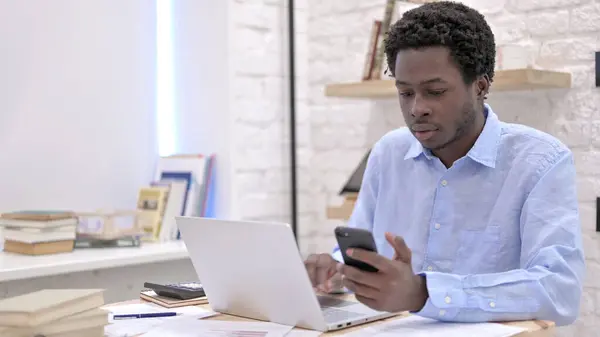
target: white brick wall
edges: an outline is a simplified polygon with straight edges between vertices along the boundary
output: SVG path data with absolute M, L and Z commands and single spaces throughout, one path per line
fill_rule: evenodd
M 287 1 L 283 0 L 235 0 L 230 3 L 231 17 L 233 21 L 230 27 L 232 77 L 231 84 L 231 108 L 233 121 L 234 185 L 237 192 L 235 203 L 238 207 L 237 212 L 240 217 L 247 219 L 263 219 L 289 221 L 290 212 L 289 139 L 288 47 L 287 14 Z M 297 112 L 298 163 L 299 169 L 307 173 L 310 153 L 309 142 L 309 117 L 306 102 L 307 86 L 298 84 L 296 96 L 299 101 Z M 296 1 L 296 29 L 298 33 L 296 40 L 299 58 L 296 68 L 300 83 L 307 72 L 306 51 L 306 4 L 301 1 Z M 306 174 L 300 177 L 300 185 L 309 185 L 301 180 L 310 177 Z
M 581 317 L 575 325 L 559 330 L 561 336 L 597 336 L 600 325 L 600 259 L 599 234 L 595 233 L 595 198 L 600 195 L 600 143 L 594 135 L 600 135 L 600 90 L 594 87 L 594 53 L 600 46 L 600 2 L 590 0 L 469 0 L 464 2 L 485 13 L 496 36 L 498 46 L 510 43 L 526 46 L 536 66 L 573 72 L 573 89 L 529 92 L 491 93 L 489 102 L 502 119 L 530 125 L 551 133 L 567 143 L 575 151 L 582 216 L 582 227 L 588 267 Z M 308 21 L 308 69 L 310 120 L 310 149 L 312 153 L 310 164 L 310 197 L 312 201 L 309 215 L 302 223 L 302 247 L 306 252 L 329 251 L 333 245 L 332 228 L 343 222 L 327 220 L 325 214 L 326 205 L 339 202 L 337 192 L 369 146 L 387 130 L 402 125 L 402 117 L 395 99 L 376 101 L 336 99 L 323 97 L 324 84 L 331 82 L 360 80 L 372 20 L 383 16 L 385 0 L 370 1 L 350 0 L 321 2 L 314 0 L 309 2 Z M 414 5 L 398 2 L 401 11 Z

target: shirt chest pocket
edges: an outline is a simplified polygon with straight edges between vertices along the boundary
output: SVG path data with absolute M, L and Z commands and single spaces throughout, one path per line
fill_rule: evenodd
M 497 268 L 501 244 L 501 232 L 499 226 L 491 225 L 484 229 L 478 230 L 464 230 L 459 233 L 458 241 L 458 247 L 454 264 L 454 273 L 461 274 L 486 273 L 493 273 Z

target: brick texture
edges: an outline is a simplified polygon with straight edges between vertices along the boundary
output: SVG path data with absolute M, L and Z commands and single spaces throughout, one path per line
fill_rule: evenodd
M 288 37 L 287 0 L 236 0 L 230 3 L 231 18 L 230 33 L 232 43 L 230 56 L 232 67 L 230 75 L 232 133 L 233 137 L 232 150 L 233 183 L 236 192 L 234 196 L 237 217 L 252 220 L 258 219 L 265 220 L 288 221 L 290 216 L 289 101 Z M 298 101 L 297 112 L 298 168 L 306 174 L 299 176 L 300 192 L 306 194 L 309 179 L 310 131 L 306 76 L 308 69 L 306 22 L 307 7 L 305 1 L 295 1 L 297 58 L 296 69 L 299 84 L 296 93 Z M 301 199 L 300 208 L 305 211 L 309 198 Z

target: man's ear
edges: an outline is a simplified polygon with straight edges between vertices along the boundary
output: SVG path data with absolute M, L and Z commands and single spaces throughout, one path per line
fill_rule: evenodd
M 490 81 L 488 76 L 489 75 L 485 74 L 483 75 L 478 77 L 477 81 L 476 79 L 476 83 L 477 97 L 482 100 L 483 100 L 487 99 L 487 95 L 489 92 L 490 85 Z

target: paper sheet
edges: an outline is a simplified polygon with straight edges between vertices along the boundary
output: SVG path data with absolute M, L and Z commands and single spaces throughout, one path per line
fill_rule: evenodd
M 297 328 L 292 330 L 285 335 L 285 337 L 317 337 L 321 335 L 322 333 L 321 331 L 298 329 Z
M 425 318 L 418 316 L 410 316 L 370 326 L 341 335 L 344 337 L 394 337 L 398 336 L 409 337 L 469 337 L 473 336 L 482 337 L 506 337 L 513 336 L 524 331 L 524 328 L 495 323 L 447 323 Z
M 175 321 L 169 321 L 149 331 L 144 337 L 239 337 L 284 337 L 293 328 L 290 326 L 283 325 L 267 322 L 252 322 L 230 321 L 204 320 L 194 320 L 185 318 Z
M 136 336 L 144 333 L 169 321 L 186 319 L 197 320 L 217 314 L 215 312 L 200 308 L 196 306 L 190 306 L 175 308 L 166 308 L 153 304 L 137 303 L 133 304 L 112 306 L 105 306 L 104 309 L 110 311 L 109 320 L 109 325 L 105 326 L 105 335 L 109 337 L 125 337 Z M 140 313 L 165 312 L 169 312 L 173 311 L 179 314 L 176 316 L 157 318 L 144 318 L 138 319 L 116 320 L 112 319 L 112 315 Z

